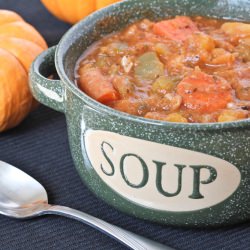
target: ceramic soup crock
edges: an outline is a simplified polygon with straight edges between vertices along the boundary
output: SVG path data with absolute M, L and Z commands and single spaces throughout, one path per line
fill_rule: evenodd
M 84 183 L 99 197 L 109 204 L 122 211 L 141 218 L 170 225 L 187 226 L 214 226 L 232 224 L 250 219 L 250 119 L 227 123 L 191 124 L 171 123 L 146 119 L 129 115 L 112 109 L 97 102 L 80 91 L 74 83 L 74 70 L 77 61 L 87 47 L 104 35 L 120 29 L 127 25 L 143 18 L 158 20 L 178 15 L 196 15 L 244 21 L 250 21 L 250 8 L 249 1 L 236 1 L 216 0 L 212 1 L 140 0 L 128 0 L 108 7 L 89 16 L 71 28 L 61 40 L 58 46 L 49 49 L 38 57 L 33 64 L 30 75 L 30 84 L 34 97 L 42 103 L 56 110 L 64 113 L 66 117 L 70 147 L 76 168 Z M 60 80 L 51 80 L 46 78 L 56 69 Z

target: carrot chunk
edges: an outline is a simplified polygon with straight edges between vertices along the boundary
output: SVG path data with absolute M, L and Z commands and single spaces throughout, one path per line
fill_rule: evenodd
M 185 40 L 188 36 L 199 30 L 195 24 L 190 18 L 182 16 L 180 16 L 173 19 L 162 21 L 155 24 L 154 24 L 153 28 L 153 32 L 157 35 L 165 37 L 172 40 Z
M 87 68 L 89 69 L 82 70 L 80 71 L 79 88 L 92 98 L 100 102 L 105 104 L 109 102 L 115 101 L 119 99 L 119 95 L 118 93 L 114 88 L 111 82 L 108 78 L 103 75 L 102 74 L 100 70 L 96 68 Z
M 226 107 L 229 102 L 233 100 L 233 94 L 231 86 L 227 81 L 222 78 L 216 77 L 211 76 L 199 71 L 195 71 L 189 76 L 185 78 L 178 84 L 177 89 L 177 93 L 182 96 L 183 104 L 186 108 L 194 111 L 201 114 L 215 112 Z
M 138 115 L 136 116 L 144 115 L 144 113 L 148 112 L 147 108 L 143 101 L 141 100 L 136 100 L 122 99 L 124 100 L 119 100 L 115 102 L 109 104 L 109 106 L 117 110 L 133 115 Z

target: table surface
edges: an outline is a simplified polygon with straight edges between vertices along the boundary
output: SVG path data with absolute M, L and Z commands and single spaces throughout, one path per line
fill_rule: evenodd
M 18 127 L 0 135 L 0 160 L 8 162 L 22 169 L 42 183 L 48 192 L 50 203 L 68 206 L 83 211 L 126 229 L 142 235 L 177 249 L 250 249 L 250 222 L 231 227 L 212 229 L 198 229 L 176 228 L 152 223 L 131 217 L 116 210 L 95 197 L 84 185 L 75 171 L 68 144 L 66 124 L 63 115 L 41 105 L 37 110 L 30 114 L 28 118 Z M 53 216 L 46 216 L 35 219 L 22 221 L 0 216 L 0 249 L 8 250 L 21 249 L 56 249 L 60 250 L 83 249 L 127 249 L 120 244 L 101 233 L 87 226 L 76 221 L 61 217 Z M 15 10 L 42 33 L 50 46 L 57 43 L 70 26 L 57 20 L 47 12 L 38 0 L 0 0 L 0 8 Z

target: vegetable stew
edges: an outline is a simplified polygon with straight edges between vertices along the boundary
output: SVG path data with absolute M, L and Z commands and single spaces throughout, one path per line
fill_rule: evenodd
M 170 122 L 197 123 L 226 122 L 250 118 L 250 24 L 197 17 L 178 16 L 173 19 L 165 20 L 158 22 L 153 22 L 146 19 L 131 25 L 119 32 L 104 37 L 87 49 L 77 63 L 75 76 L 78 87 L 88 95 L 98 101 L 117 110 L 142 117 Z

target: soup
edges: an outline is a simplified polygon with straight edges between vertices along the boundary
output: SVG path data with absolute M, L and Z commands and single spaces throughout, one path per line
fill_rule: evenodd
M 121 31 L 106 36 L 91 46 L 84 52 L 76 66 L 75 82 L 81 90 L 94 99 L 114 109 L 134 115 L 146 118 L 171 122 L 196 123 L 226 122 L 250 118 L 250 24 L 197 17 L 178 16 L 174 18 L 157 22 L 153 22 L 146 19 L 131 25 Z

